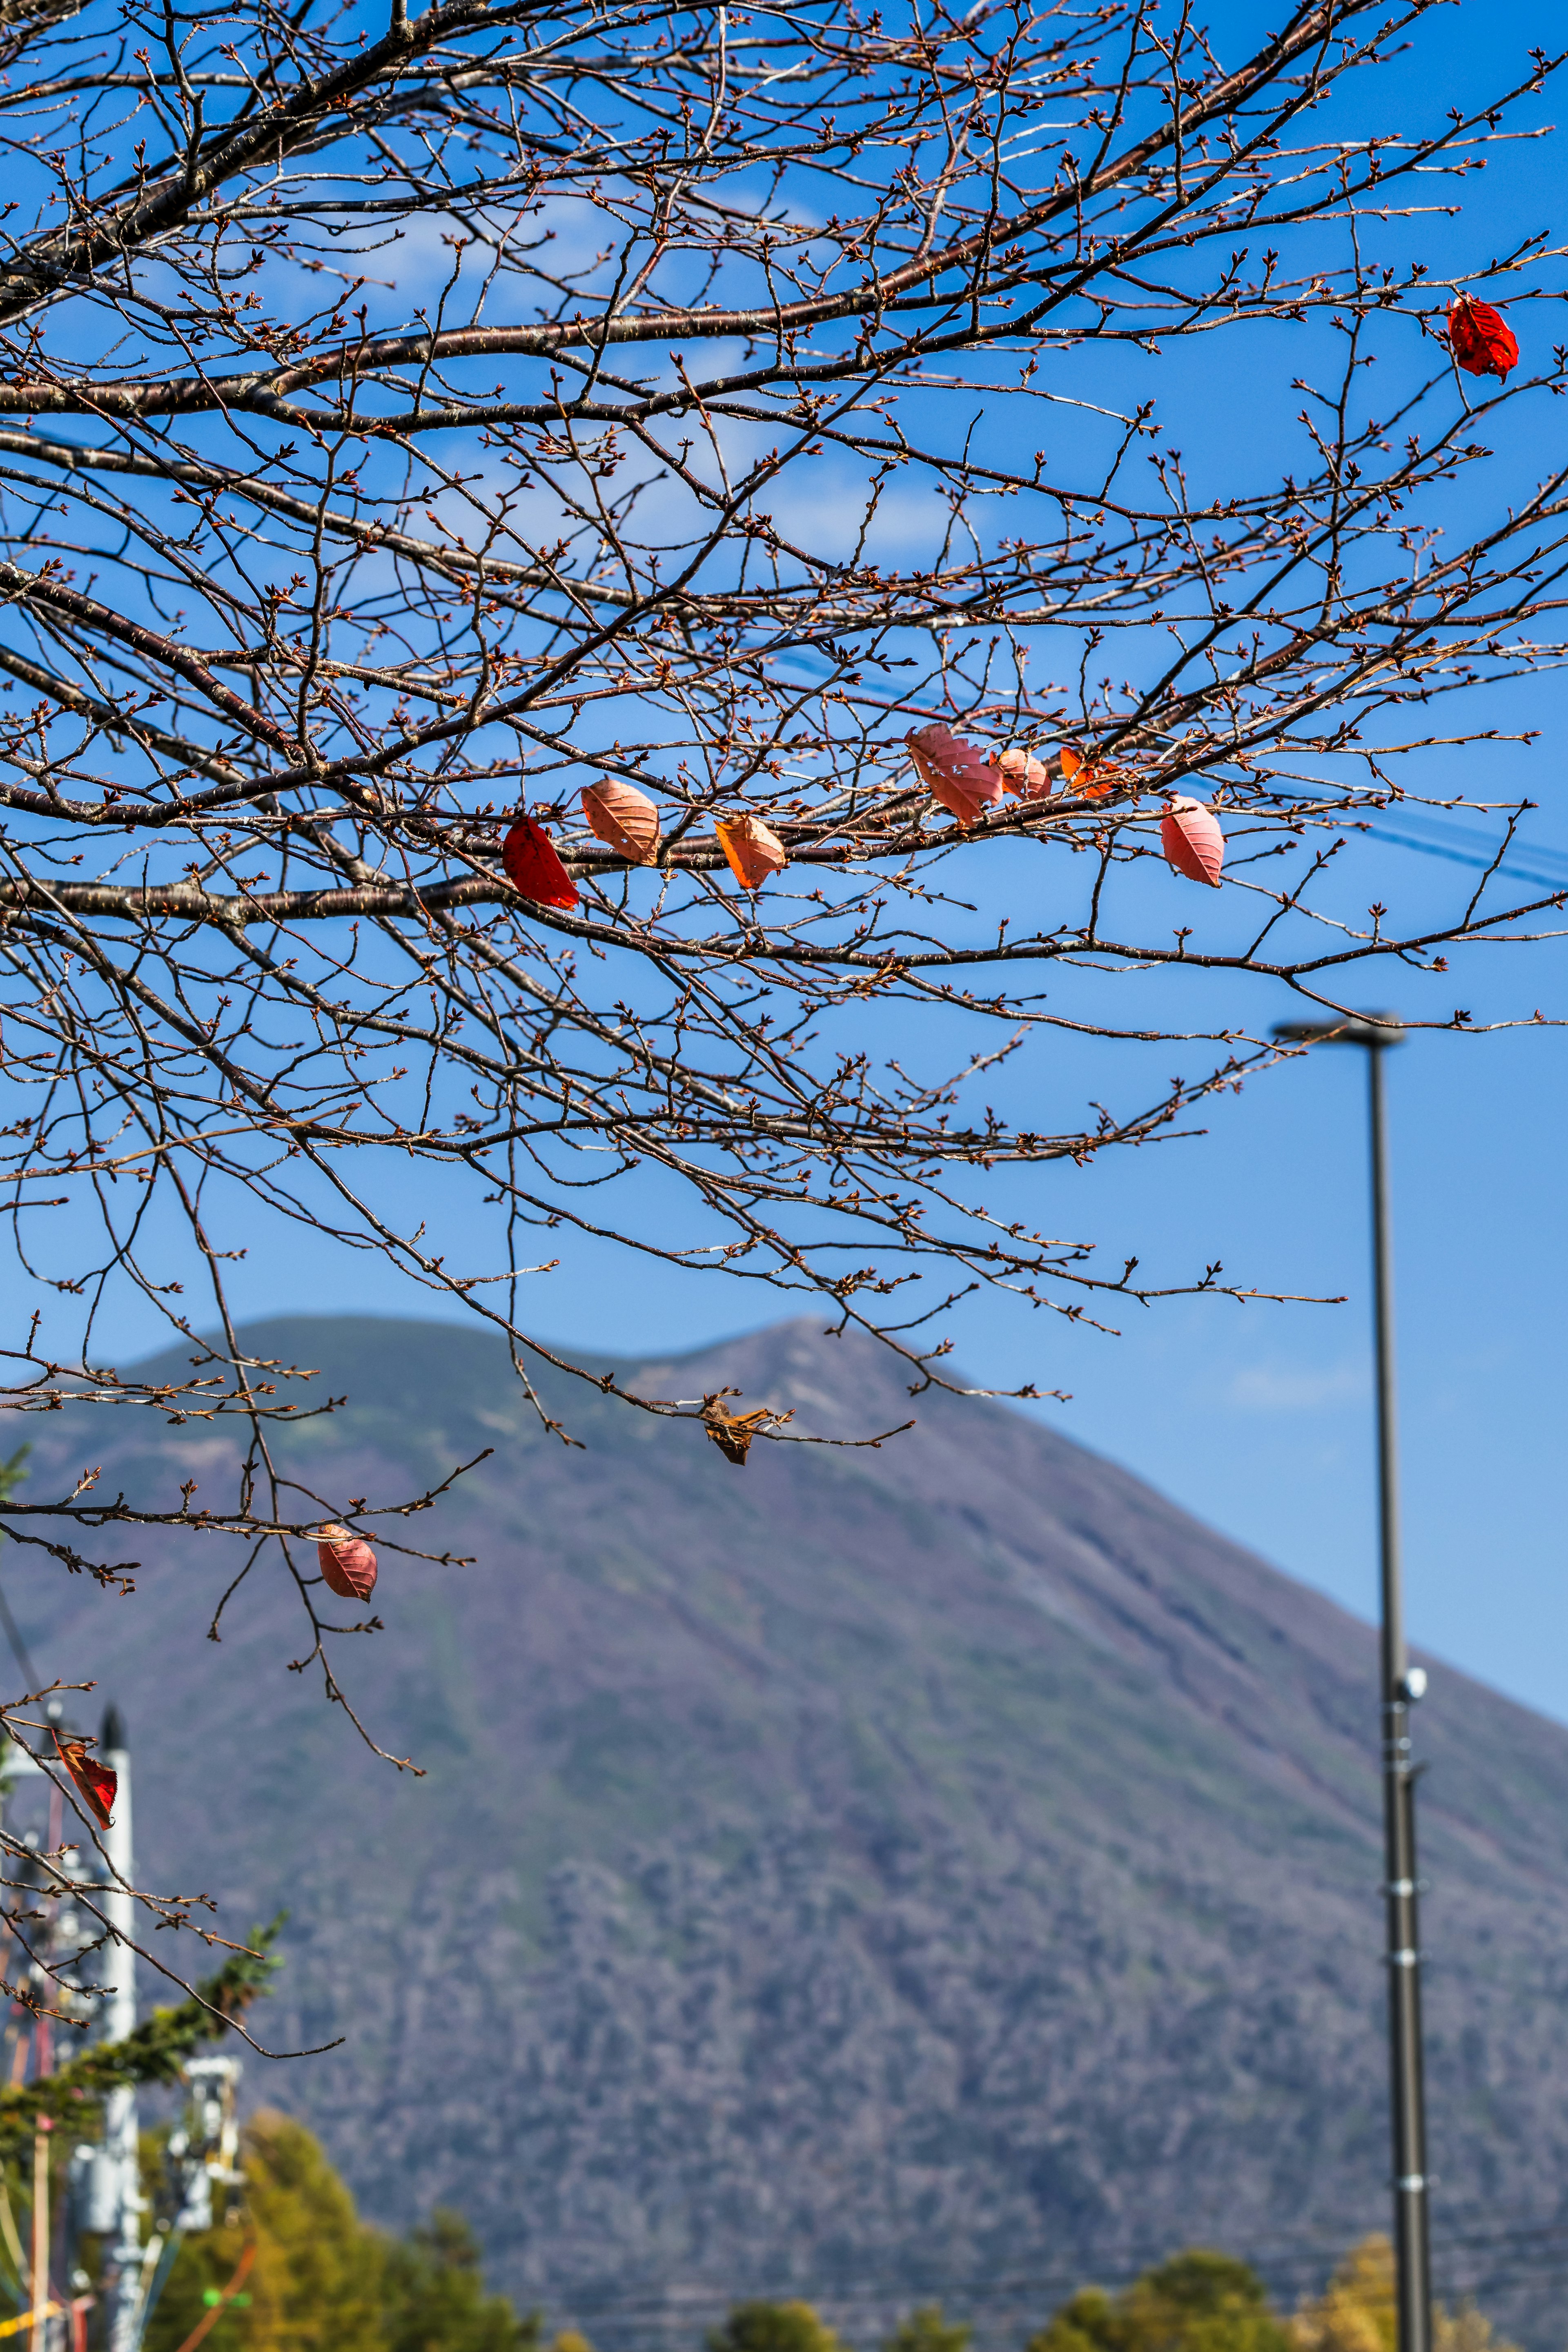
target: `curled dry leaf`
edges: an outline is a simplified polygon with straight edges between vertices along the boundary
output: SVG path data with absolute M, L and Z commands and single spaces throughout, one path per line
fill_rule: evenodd
M 1026 770 L 1020 768 L 1024 755 L 1015 751 L 1004 754 L 1001 764 L 1005 780 L 1021 772 L 1027 779 L 1027 792 L 1023 782 L 1007 780 L 1005 788 L 1031 798 L 1069 788 L 1084 799 L 1102 798 L 1126 781 L 1123 770 L 1106 764 L 1089 764 L 1079 748 L 1065 742 L 1047 754 L 1042 762 L 1030 758 Z M 1043 771 L 1044 787 L 1036 787 L 1036 770 Z
M 792 1419 L 791 1413 L 777 1414 L 763 1407 L 742 1415 L 730 1414 L 716 1393 L 704 1398 L 703 1419 L 708 1436 L 736 1466 L 744 1466 L 752 1440 L 764 1425 Z
M 748 813 L 715 822 L 715 832 L 725 856 L 737 880 L 749 891 L 757 891 L 771 876 L 784 869 L 788 861 L 787 852 L 779 838 L 761 819 Z
M 1091 801 L 1105 797 L 1117 788 L 1125 788 L 1128 782 L 1127 771 L 1110 764 L 1102 762 L 1085 762 L 1080 755 L 1074 753 L 1075 766 L 1072 772 L 1073 788 L 1081 798 Z
M 626 782 L 607 776 L 583 789 L 581 796 L 585 820 L 595 836 L 637 864 L 650 862 L 658 847 L 662 833 L 657 806 L 647 796 Z
M 921 782 L 965 829 L 1001 799 L 1004 787 L 1003 772 L 975 747 L 957 737 L 941 721 L 909 733 L 904 740 Z
M 1492 374 L 1502 380 L 1520 360 L 1517 340 L 1498 310 L 1492 306 L 1458 294 L 1450 306 L 1447 324 L 1447 339 L 1458 366 L 1475 375 Z
M 566 909 L 577 907 L 579 896 L 547 833 L 537 822 L 522 814 L 510 826 L 502 843 L 502 862 L 509 878 L 522 896 L 539 904 Z
M 1045 762 L 1018 748 L 1012 748 L 1002 752 L 998 764 L 1005 791 L 1026 800 L 1043 799 L 1048 796 L 1054 788 L 1050 770 Z
M 333 1522 L 321 1529 L 318 1540 L 318 1558 L 321 1574 L 330 1590 L 341 1599 L 364 1601 L 371 1597 L 379 1574 L 374 1548 L 342 1526 Z
M 87 1741 L 77 1736 L 64 1735 L 51 1726 L 52 1736 L 61 1761 L 87 1809 L 100 1829 L 109 1829 L 118 1785 L 117 1773 L 90 1756 Z
M 1194 880 L 1219 887 L 1226 844 L 1220 824 L 1208 805 L 1189 798 L 1174 795 L 1168 803 L 1161 822 L 1162 845 L 1165 856 L 1174 870 Z

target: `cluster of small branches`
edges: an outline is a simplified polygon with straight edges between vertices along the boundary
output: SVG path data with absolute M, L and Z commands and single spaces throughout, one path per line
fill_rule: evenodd
M 284 1918 L 253 1930 L 248 1944 L 236 1944 L 207 1923 L 216 1906 L 207 1895 L 158 1894 L 132 1887 L 122 1876 L 79 1786 L 69 1752 L 94 1745 L 59 1729 L 69 1696 L 92 1686 L 56 1683 L 0 1709 L 0 1790 L 6 1801 L 0 1826 L 0 1923 L 7 1953 L 0 1987 L 11 2011 L 5 2039 L 10 2088 L 0 2091 L 0 2164 L 47 2118 L 81 2113 L 80 2103 L 121 2084 L 173 2083 L 194 2051 L 232 2029 L 262 2056 L 319 2054 L 269 2052 L 255 2041 L 243 2021 L 282 1962 L 271 1955 Z M 176 2006 L 158 2008 L 126 2038 L 58 2062 L 62 2038 L 88 2032 L 96 2022 L 120 1954 L 132 1953 L 185 1996 Z M 165 1930 L 186 1930 L 226 1955 L 214 1976 L 193 1985 L 170 1962 L 157 1937 Z M 46 1799 L 47 1834 L 23 1825 L 13 1801 L 12 1774 L 20 1755 Z
M 888 1337 L 920 1383 L 940 1376 L 944 1307 L 986 1284 L 1069 1316 L 1220 1281 L 1215 1268 L 1152 1285 L 985 1202 L 987 1179 L 1161 1138 L 1274 1051 L 1223 1016 L 1194 1035 L 1157 993 L 1173 967 L 1344 1008 L 1377 963 L 1438 971 L 1457 943 L 1550 929 L 1559 899 L 1507 903 L 1497 874 L 1415 933 L 1340 904 L 1336 850 L 1403 791 L 1401 759 L 1475 738 L 1475 692 L 1556 656 L 1566 536 L 1563 470 L 1494 479 L 1500 420 L 1557 419 L 1556 255 L 1529 236 L 1463 280 L 1448 263 L 1461 183 L 1529 114 L 1556 60 L 1533 57 L 1469 113 L 1358 134 L 1436 0 L 1324 0 L 1226 56 L 1180 0 L 731 7 L 580 0 L 294 5 L 41 4 L 5 12 L 0 113 L 0 986 L 8 1196 L 18 1267 L 77 1326 L 14 1328 L 5 1397 L 28 1411 L 75 1402 L 242 1422 L 244 1468 L 229 1509 L 39 1492 L 5 1524 L 79 1567 L 69 1538 L 125 1520 L 288 1543 L 320 1523 L 274 1459 L 283 1382 L 246 1353 L 224 1295 L 224 1265 L 267 1219 L 376 1256 L 507 1336 L 521 1381 L 543 1360 L 530 1285 L 559 1231 L 805 1297 Z M 1080 1039 L 1195 1046 L 1198 1075 L 1035 1130 L 1001 1115 L 998 1066 Z M 938 719 L 992 753 L 1075 746 L 1086 763 L 1058 790 L 959 824 L 919 786 L 903 738 Z M 1173 927 L 1157 820 L 1178 792 L 1211 801 L 1231 841 L 1225 889 Z M 128 1286 L 191 1339 L 190 1376 L 141 1382 L 102 1366 L 95 1319 Z M 1510 304 L 1527 357 L 1508 384 L 1456 373 L 1443 320 L 1459 289 Z M 607 775 L 655 801 L 663 835 L 652 864 L 629 864 L 586 828 L 579 793 Z M 523 808 L 551 833 L 579 896 L 571 908 L 523 898 L 500 863 L 507 825 Z M 762 893 L 732 887 L 714 822 L 763 818 L 790 862 Z M 1172 443 L 1215 440 L 1215 404 L 1232 409 L 1232 463 Z M 715 1415 L 714 1401 L 633 1397 L 645 1411 Z M 295 1570 L 322 1655 L 308 1544 Z
M 218 1970 L 197 1985 L 184 2002 L 157 2008 L 121 2042 L 100 2043 L 26 2083 L 15 2081 L 0 2090 L 0 2163 L 16 2155 L 36 2131 L 40 2117 L 84 2124 L 83 2102 L 98 2102 L 108 2091 L 123 2085 L 164 2085 L 179 2080 L 184 2062 L 205 2043 L 222 2038 L 265 1990 L 281 1962 L 271 1955 L 281 1920 L 254 1933 L 251 1948 L 234 1951 Z M 65 2013 L 66 2022 L 85 2027 L 91 2013 L 86 1999 L 79 1994 Z M 79 1946 L 70 1959 L 71 1975 L 79 1972 L 90 1947 Z M 25 1990 L 22 2004 L 37 2012 L 41 2005 Z M 47 1962 L 48 1973 L 61 1974 L 58 1959 Z M 68 1883 L 71 1899 L 80 1899 L 74 1880 Z M 34 1858 L 35 1875 L 44 1876 Z

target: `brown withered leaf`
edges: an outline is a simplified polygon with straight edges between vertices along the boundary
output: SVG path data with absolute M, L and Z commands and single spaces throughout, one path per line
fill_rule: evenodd
M 736 1466 L 745 1466 L 749 1447 L 753 1438 L 765 1424 L 783 1423 L 794 1417 L 792 1413 L 778 1414 L 764 1407 L 743 1414 L 731 1414 L 716 1393 L 704 1398 L 703 1419 L 709 1437 Z

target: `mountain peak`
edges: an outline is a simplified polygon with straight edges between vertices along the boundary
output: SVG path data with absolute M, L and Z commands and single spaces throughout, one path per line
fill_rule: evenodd
M 136 1596 L 112 1604 L 47 1572 L 17 1595 L 34 1653 L 96 1671 L 137 1723 L 138 1835 L 155 1882 L 212 1886 L 225 1933 L 286 1904 L 292 1916 L 274 2045 L 346 2042 L 265 2085 L 319 2127 L 374 2218 L 403 2223 L 439 2200 L 471 2212 L 501 2282 L 612 2351 L 674 2335 L 747 2292 L 806 2292 L 863 2336 L 892 2306 L 934 2296 L 980 2313 L 998 2274 L 1042 2282 L 1008 2341 L 1071 2286 L 1195 2240 L 1260 2256 L 1289 2284 L 1383 2217 L 1386 2178 L 1373 1633 L 1031 1415 L 910 1384 L 889 1351 L 807 1318 L 616 1369 L 633 1387 L 688 1398 L 727 1385 L 794 1414 L 791 1436 L 868 1434 L 915 1414 L 915 1429 L 881 1445 L 759 1444 L 737 1469 L 694 1423 L 645 1414 L 547 1370 L 541 1390 L 587 1450 L 545 1433 L 494 1338 L 470 1328 L 367 1318 L 284 1318 L 246 1328 L 256 1353 L 315 1365 L 342 1411 L 279 1435 L 277 1460 L 322 1503 L 398 1495 L 490 1444 L 491 1455 L 413 1526 L 415 1541 L 474 1560 L 445 1569 L 383 1550 L 379 1633 L 337 1643 L 333 1663 L 376 1735 L 428 1769 L 419 1782 L 392 1775 L 290 1675 L 292 1587 L 258 1568 L 231 1603 L 219 1648 L 204 1640 L 211 1602 L 234 1571 L 222 1544 L 150 1546 Z M 1434 2149 L 1438 2248 L 1502 2209 L 1518 2226 L 1553 2221 L 1567 2103 L 1568 1735 L 1444 1667 L 1421 1713 Z M 115 1479 L 178 1483 L 213 1435 L 117 1421 Z M 1552 2298 L 1521 2285 L 1489 2306 L 1529 2343 L 1551 2335 Z M 74 1470 L 79 1444 L 59 1414 L 42 1426 L 34 1476 Z

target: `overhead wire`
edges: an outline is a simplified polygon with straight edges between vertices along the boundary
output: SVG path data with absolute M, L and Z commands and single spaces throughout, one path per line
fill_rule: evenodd
M 0 1587 L 0 1622 L 10 1647 L 26 1679 L 27 1691 L 37 1693 L 41 1687 L 36 1668 L 5 1596 L 4 1590 Z
M 1568 892 L 1568 853 L 1549 844 L 1527 842 L 1500 855 L 1471 829 L 1418 811 L 1403 808 L 1394 826 L 1377 819 L 1366 827 L 1372 838 L 1481 870 L 1494 868 L 1553 890 L 1560 887 Z M 1424 839 L 1412 826 L 1431 828 L 1439 837 Z
M 1040 2301 L 1086 2284 L 1121 2284 L 1173 2251 L 1170 2231 L 1162 2234 L 1078 2244 L 1039 2268 L 1002 2276 L 940 2272 L 906 2264 L 880 2274 L 864 2266 L 838 2279 L 819 2271 L 804 2281 L 799 2274 L 744 2282 L 744 2297 L 808 2296 L 837 2310 L 951 2297 L 961 2310 L 987 2303 Z M 1568 2275 L 1568 2218 L 1558 2217 L 1529 2224 L 1442 2231 L 1435 2251 L 1440 2291 L 1450 2295 L 1517 2275 L 1546 2279 Z M 1278 2290 L 1289 2282 L 1300 2287 L 1321 2281 L 1350 2244 L 1381 2228 L 1381 2220 L 1314 2224 L 1248 2247 L 1246 2259 Z M 670 2321 L 741 2299 L 742 2291 L 711 2280 L 677 2280 L 625 2287 L 583 2287 L 560 2298 L 582 2314 L 666 2316 Z M 1547 2263 L 1535 2256 L 1556 2241 L 1561 2259 Z M 1496 2251 L 1492 2263 L 1464 2260 Z M 1199 2226 L 1188 2242 L 1205 2242 Z
M 744 2298 L 807 2295 L 838 2315 L 867 2314 L 942 2299 L 999 2327 L 1009 2312 L 1037 2312 L 1088 2283 L 1121 2286 L 1173 2251 L 1171 2231 L 1079 2242 L 1036 2267 L 997 2276 L 900 2264 L 896 2272 L 857 2265 L 853 2273 L 747 2279 L 741 2288 L 711 2280 L 647 2281 L 636 2287 L 584 2287 L 558 2298 L 574 2312 L 614 2325 L 654 2326 L 662 2333 Z M 1561 2213 L 1499 2225 L 1490 2203 L 1473 2200 L 1440 2215 L 1436 2255 L 1437 2293 L 1449 2302 L 1568 2278 L 1568 2215 Z M 1348 2247 L 1382 2228 L 1382 2217 L 1364 2214 L 1271 2232 L 1245 2249 L 1247 2259 L 1277 2295 L 1318 2290 Z M 1184 2233 L 1187 2242 L 1212 2242 L 1225 2232 L 1207 2233 L 1200 2222 Z

